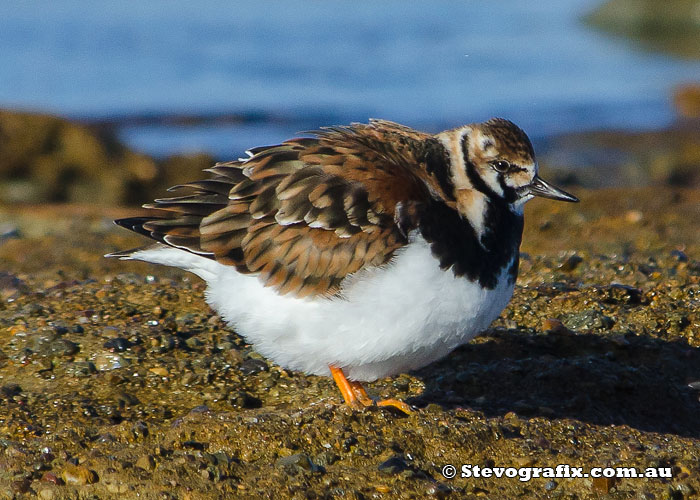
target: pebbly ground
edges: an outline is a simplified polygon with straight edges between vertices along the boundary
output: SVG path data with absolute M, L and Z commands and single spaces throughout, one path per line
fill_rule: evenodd
M 203 499 L 214 498 L 595 498 L 676 499 L 700 497 L 700 190 L 650 188 L 579 192 L 583 203 L 572 205 L 536 200 L 528 206 L 520 276 L 513 301 L 486 334 L 424 370 L 369 384 L 371 394 L 403 398 L 419 409 L 408 417 L 388 409 L 350 410 L 344 406 L 331 379 L 289 372 L 267 362 L 222 323 L 203 301 L 204 284 L 194 276 L 166 268 L 102 259 L 105 252 L 137 246 L 142 240 L 111 224 L 111 218 L 134 212 L 75 205 L 0 207 L 0 498 L 84 499 L 91 498 Z M 536 478 L 531 480 L 459 477 L 462 463 L 485 467 L 591 467 L 671 467 L 672 478 Z M 446 464 L 458 466 L 458 477 L 449 480 L 441 472 Z

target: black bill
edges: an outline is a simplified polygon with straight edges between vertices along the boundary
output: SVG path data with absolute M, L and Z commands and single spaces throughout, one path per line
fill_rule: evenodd
M 578 198 L 552 185 L 545 181 L 537 175 L 536 175 L 532 183 L 526 187 L 528 195 L 529 194 L 561 201 L 572 202 L 579 202 Z

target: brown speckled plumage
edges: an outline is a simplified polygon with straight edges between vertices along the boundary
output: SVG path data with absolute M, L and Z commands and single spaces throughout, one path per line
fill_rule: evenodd
M 189 192 L 182 196 L 161 199 L 144 206 L 154 211 L 151 217 L 120 219 L 117 223 L 159 241 L 234 266 L 240 273 L 257 275 L 263 283 L 281 293 L 299 297 L 337 294 L 345 277 L 367 267 L 381 266 L 389 261 L 396 250 L 409 243 L 408 234 L 416 228 L 431 247 L 432 252 L 442 268 L 493 289 L 501 269 L 508 265 L 514 280 L 517 267 L 517 255 L 522 229 L 522 215 L 508 205 L 519 197 L 517 187 L 530 182 L 535 174 L 534 152 L 525 132 L 507 120 L 494 119 L 432 136 L 392 122 L 374 119 L 371 123 L 321 129 L 311 137 L 292 139 L 275 146 L 250 149 L 250 158 L 218 164 L 207 170 L 212 178 L 170 188 Z M 508 160 L 509 172 L 494 172 L 494 159 Z
M 246 160 L 220 163 L 208 170 L 213 178 L 177 186 L 173 190 L 187 189 L 193 192 L 185 196 L 161 199 L 145 206 L 164 215 L 147 219 L 125 219 L 119 223 L 148 235 L 158 241 L 212 257 L 222 263 L 235 266 L 241 273 L 255 273 L 269 286 L 276 288 L 282 294 L 290 293 L 299 296 L 335 293 L 346 276 L 366 266 L 378 266 L 387 262 L 395 250 L 407 243 L 406 234 L 416 223 L 415 218 L 406 218 L 400 228 L 395 222 L 396 207 L 401 202 L 406 206 L 426 200 L 429 195 L 424 181 L 440 192 L 439 181 L 427 172 L 423 142 L 430 136 L 384 120 L 372 123 L 325 129 L 317 133 L 315 138 L 292 139 L 276 146 L 251 150 L 252 157 Z

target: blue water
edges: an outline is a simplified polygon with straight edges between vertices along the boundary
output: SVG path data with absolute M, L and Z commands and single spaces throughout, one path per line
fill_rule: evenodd
M 544 0 L 520 3 L 513 0 L 407 2 L 403 0 L 361 1 L 197 1 L 166 0 L 107 2 L 45 0 L 0 3 L 0 106 L 52 112 L 81 119 L 148 113 L 220 113 L 263 114 L 276 117 L 275 121 L 255 121 L 241 125 L 181 127 L 141 126 L 122 128 L 121 137 L 137 149 L 160 155 L 183 151 L 205 150 L 226 158 L 250 146 L 277 142 L 301 130 L 380 117 L 432 131 L 497 116 L 510 117 L 535 137 L 544 138 L 563 132 L 605 127 L 636 129 L 663 126 L 674 120 L 669 95 L 678 82 L 700 79 L 700 63 L 683 61 L 639 50 L 627 42 L 610 38 L 584 27 L 578 19 L 598 4 L 592 0 Z

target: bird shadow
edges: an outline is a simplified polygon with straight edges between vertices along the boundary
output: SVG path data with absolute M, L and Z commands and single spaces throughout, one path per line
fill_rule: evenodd
M 644 431 L 667 433 L 696 438 L 700 437 L 700 391 L 689 386 L 691 382 L 700 381 L 700 349 L 692 347 L 684 340 L 665 340 L 631 334 L 610 335 L 578 334 L 567 332 L 530 333 L 520 330 L 489 330 L 481 339 L 460 347 L 445 359 L 414 373 L 425 382 L 425 392 L 407 401 L 414 406 L 424 407 L 432 403 L 447 408 L 466 407 L 481 411 L 489 417 L 514 412 L 524 417 L 570 418 L 600 425 L 625 425 Z

